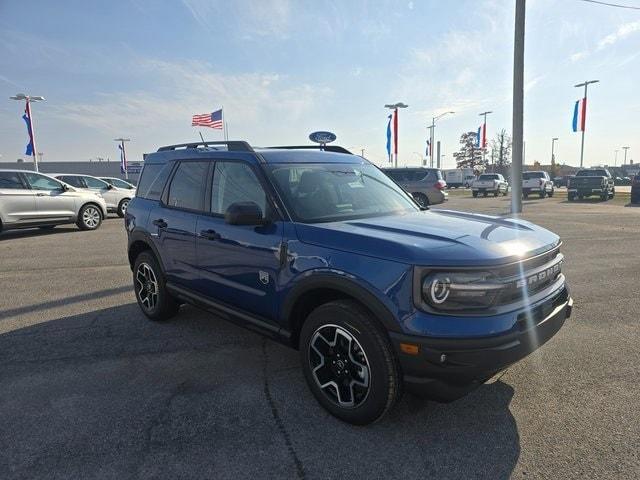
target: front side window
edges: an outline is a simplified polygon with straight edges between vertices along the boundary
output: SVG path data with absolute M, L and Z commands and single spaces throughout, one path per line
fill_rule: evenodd
M 194 210 L 203 210 L 204 188 L 209 162 L 181 162 L 178 166 L 169 187 L 168 201 L 168 205 L 172 207 Z
M 97 189 L 104 189 L 108 188 L 108 184 L 105 182 L 97 178 L 86 176 L 83 177 L 83 178 L 88 188 Z
M 116 187 L 118 188 L 127 189 L 133 189 L 134 187 L 130 184 L 122 180 L 114 178 L 108 180 L 108 183 L 110 183 Z
M 297 220 L 308 223 L 324 222 L 413 212 L 420 211 L 414 201 L 386 175 L 373 165 L 365 164 L 275 164 L 270 167 L 271 174 L 280 193 Z
M 66 175 L 68 176 L 63 176 L 59 177 L 59 179 L 68 184 L 74 187 L 81 188 L 87 188 L 83 181 L 82 182 L 82 177 L 76 176 L 72 176 Z
M 23 189 L 25 188 L 17 172 L 0 172 L 0 189 Z
M 163 189 L 172 169 L 173 164 L 169 162 L 162 164 L 145 164 L 138 182 L 138 188 L 136 194 L 137 197 L 153 200 L 159 200 L 162 195 Z
M 258 179 L 250 166 L 244 163 L 225 161 L 217 161 L 215 166 L 211 198 L 211 212 L 215 214 L 220 214 L 224 215 L 231 204 L 241 202 L 252 202 L 258 205 L 264 216 L 266 212 L 266 195 L 264 190 Z
M 53 191 L 62 189 L 62 184 L 52 178 L 47 177 L 36 173 L 26 172 L 24 174 L 32 189 L 37 190 Z

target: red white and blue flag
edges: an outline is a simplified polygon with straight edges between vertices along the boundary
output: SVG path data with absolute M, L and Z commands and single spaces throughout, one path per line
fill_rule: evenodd
M 127 172 L 127 164 L 126 153 L 124 145 L 124 141 L 122 143 L 118 145 L 118 147 L 120 151 L 120 165 L 121 173 L 126 174 Z
M 572 132 L 585 131 L 586 113 L 587 98 L 583 98 L 575 102 L 572 126 Z
M 398 120 L 397 109 L 387 116 L 388 120 L 386 134 L 386 148 L 389 160 L 389 162 L 393 162 L 393 154 L 397 157 L 398 147 Z
M 192 126 L 201 126 L 208 127 L 216 129 L 223 129 L 223 113 L 222 108 L 209 114 L 203 114 L 193 115 L 192 120 Z
M 484 123 L 478 128 L 476 138 L 476 147 L 481 148 L 486 148 L 487 143 L 486 140 L 486 123 Z
M 431 156 L 431 144 L 430 140 L 427 140 L 426 142 L 426 146 L 425 155 L 427 156 Z
M 32 126 L 31 117 L 30 106 L 27 101 L 25 109 L 25 113 L 22 118 L 26 122 L 29 138 L 29 142 L 26 147 L 25 155 L 30 156 L 34 154 L 34 145 L 33 130 Z

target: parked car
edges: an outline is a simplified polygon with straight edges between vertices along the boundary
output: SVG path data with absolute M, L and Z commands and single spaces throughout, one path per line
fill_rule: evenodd
M 458 168 L 454 169 L 448 169 L 442 171 L 443 176 L 448 188 L 457 188 L 462 187 L 469 188 L 471 184 L 475 179 L 475 174 L 473 168 Z
M 117 213 L 119 217 L 124 217 L 129 201 L 135 194 L 135 190 L 127 189 L 116 187 L 109 183 L 96 177 L 88 175 L 72 174 L 52 174 L 52 176 L 69 184 L 78 189 L 82 189 L 100 193 L 106 202 L 109 213 Z
M 107 213 L 107 207 L 103 198 L 98 194 L 77 189 L 49 176 L 34 172 L 21 170 L 0 170 L 0 231 L 22 228 L 37 227 L 44 229 L 51 229 L 57 225 L 75 223 L 82 230 L 94 230 L 98 228 Z
M 136 187 L 135 185 L 127 181 L 114 177 L 98 177 L 102 180 L 120 189 L 131 190 L 135 191 Z
M 640 173 L 633 178 L 631 189 L 631 203 L 635 204 L 640 203 Z
M 542 199 L 546 196 L 552 197 L 554 193 L 554 183 L 550 178 L 546 171 L 528 171 L 522 173 L 522 193 L 525 200 L 532 193 L 537 193 Z
M 301 366 L 310 390 L 324 408 L 347 423 L 365 424 L 378 420 L 393 406 L 404 388 L 440 401 L 450 401 L 462 396 L 547 342 L 562 326 L 571 313 L 572 303 L 562 270 L 564 260 L 558 235 L 526 221 L 461 212 L 421 209 L 402 188 L 365 159 L 334 145 L 313 150 L 308 147 L 253 148 L 245 142 L 216 142 L 216 150 L 198 144 L 169 146 L 147 155 L 135 198 L 130 203 L 125 216 L 129 258 L 137 303 L 150 320 L 163 321 L 177 314 L 181 303 L 191 303 L 300 350 Z
M 481 194 L 486 197 L 488 194 L 492 194 L 497 197 L 500 194 L 507 195 L 509 188 L 509 184 L 504 178 L 502 174 L 490 173 L 480 174 L 477 180 L 474 181 L 471 186 L 472 194 L 474 198 Z
M 448 194 L 445 190 L 447 185 L 443 178 L 441 171 L 437 169 L 420 167 L 414 168 L 394 168 L 384 169 L 382 170 L 406 191 L 410 193 L 419 204 L 424 207 L 431 205 L 442 203 L 448 199 Z
M 615 197 L 615 190 L 614 181 L 609 171 L 604 168 L 591 168 L 579 170 L 574 178 L 570 179 L 568 186 L 568 200 L 573 201 L 576 197 L 581 200 L 585 197 L 598 196 L 604 201 Z

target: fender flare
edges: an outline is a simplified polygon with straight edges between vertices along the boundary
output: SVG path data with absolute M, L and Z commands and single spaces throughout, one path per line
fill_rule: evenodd
M 127 250 L 130 266 L 131 269 L 133 269 L 133 262 L 131 261 L 130 254 L 131 246 L 136 242 L 142 242 L 146 244 L 153 253 L 157 260 L 160 266 L 163 273 L 165 270 L 162 258 L 158 250 L 149 233 L 139 230 L 133 230 L 129 235 Z
M 321 272 L 309 274 L 303 279 L 297 281 L 296 283 L 286 295 L 281 307 L 280 316 L 283 325 L 287 325 L 288 329 L 293 327 L 290 323 L 290 316 L 297 301 L 303 294 L 316 289 L 331 289 L 342 292 L 360 302 L 364 306 L 371 311 L 387 330 L 401 333 L 403 332 L 398 322 L 389 307 L 376 295 L 369 290 L 348 277 L 334 273 L 329 273 Z

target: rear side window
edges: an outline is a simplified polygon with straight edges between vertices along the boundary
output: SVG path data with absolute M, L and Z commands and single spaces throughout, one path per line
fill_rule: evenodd
M 145 164 L 139 180 L 136 196 L 152 200 L 159 200 L 162 194 L 164 187 L 172 168 L 172 163 L 168 162 L 164 164 Z
M 0 172 L 0 189 L 26 189 L 22 182 L 17 172 Z
M 203 204 L 205 184 L 209 162 L 181 162 L 176 170 L 170 185 L 167 204 L 172 207 L 194 210 L 203 210 Z
M 83 177 L 83 178 L 85 182 L 89 188 L 97 189 L 101 189 L 108 188 L 108 184 L 105 182 L 99 179 L 87 176 Z

